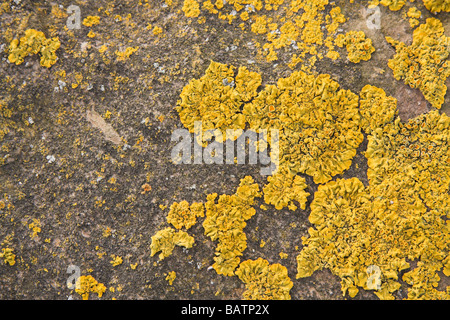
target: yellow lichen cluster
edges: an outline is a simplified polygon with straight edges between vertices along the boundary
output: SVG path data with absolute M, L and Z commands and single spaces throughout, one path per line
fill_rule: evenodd
M 384 90 L 367 84 L 360 92 L 360 103 L 361 125 L 362 129 L 367 133 L 370 133 L 377 128 L 381 127 L 394 120 L 398 113 L 397 108 L 397 101 L 394 97 L 387 96 Z
M 444 12 L 450 12 L 450 2 L 447 0 L 423 0 L 424 4 L 427 9 L 433 13 Z
M 28 55 L 40 53 L 41 56 L 40 61 L 41 66 L 49 68 L 57 61 L 56 51 L 60 46 L 60 40 L 56 37 L 49 39 L 46 38 L 43 32 L 32 29 L 25 30 L 25 35 L 19 39 L 13 39 L 9 46 L 9 54 L 8 59 L 11 63 L 15 63 L 17 65 L 21 64 Z
M 348 60 L 354 63 L 358 63 L 362 60 L 366 61 L 371 59 L 371 55 L 375 50 L 372 44 L 372 40 L 366 37 L 365 33 L 362 31 L 350 31 L 345 34 L 338 35 L 335 40 L 335 44 L 339 47 L 345 46 L 348 53 Z
M 402 278 L 406 283 L 412 286 L 408 291 L 408 300 L 450 300 L 450 285 L 443 291 L 437 290 L 437 288 L 441 279 L 437 273 L 441 269 L 440 264 L 436 265 L 419 261 L 416 268 L 409 272 L 404 274 Z M 447 266 L 444 270 L 444 274 L 448 277 L 450 273 L 448 270 L 448 262 Z
M 200 13 L 200 6 L 198 1 L 196 0 L 184 0 L 183 7 L 182 9 L 186 16 L 187 17 L 198 17 Z
M 186 128 L 193 134 L 195 127 L 195 122 L 201 122 L 204 140 L 209 140 L 214 133 L 216 142 L 223 142 L 226 138 L 226 130 L 231 130 L 242 131 L 245 127 L 245 117 L 240 111 L 243 104 L 256 95 L 256 89 L 261 85 L 261 76 L 255 72 L 250 72 L 247 68 L 243 67 L 239 68 L 236 78 L 234 80 L 234 67 L 212 61 L 204 76 L 199 79 L 194 79 L 190 81 L 188 85 L 183 88 L 181 95 L 181 99 L 176 108 L 180 116 L 181 121 Z M 229 139 L 234 139 L 238 137 L 234 135 Z
M 450 188 L 450 164 L 449 159 L 450 118 L 433 111 L 409 121 L 406 125 L 398 119 L 371 131 L 366 154 L 369 167 L 368 174 L 370 185 L 366 187 L 356 178 L 333 181 L 319 187 L 312 202 L 309 220 L 315 227 L 309 229 L 309 237 L 302 237 L 304 248 L 297 258 L 298 266 L 297 278 L 309 276 L 315 271 L 326 267 L 341 278 L 342 291 L 353 297 L 357 294 L 359 286 L 367 290 L 375 290 L 375 294 L 381 299 L 393 299 L 392 293 L 400 287 L 398 272 L 410 268 L 409 261 L 418 260 L 417 267 L 404 274 L 402 279 L 412 286 L 408 291 L 408 299 L 450 298 L 450 290 L 440 292 L 435 288 L 439 280 L 437 272 L 443 270 L 445 274 L 450 274 L 450 259 L 448 254 L 450 246 L 449 230 L 450 226 L 445 219 L 450 218 L 450 201 L 448 195 Z M 379 287 L 370 286 L 368 269 L 373 266 L 380 269 Z
M 324 0 L 307 1 L 303 0 L 239 0 L 225 1 L 219 0 L 215 1 L 207 0 L 185 0 L 183 10 L 187 17 L 198 17 L 202 11 L 217 15 L 219 19 L 227 20 L 230 24 L 234 21 L 240 20 L 239 27 L 244 28 L 249 27 L 250 31 L 256 35 L 265 35 L 265 42 L 262 46 L 257 42 L 258 47 L 262 49 L 261 53 L 265 56 L 268 61 L 273 61 L 278 59 L 276 50 L 283 48 L 296 50 L 299 54 L 297 59 L 303 59 L 310 55 L 308 63 L 313 66 L 316 60 L 326 56 L 334 60 L 339 56 L 334 50 L 333 39 L 340 25 L 346 21 L 339 8 L 335 3 Z
M 128 47 L 124 50 L 126 51 L 116 51 L 115 53 L 117 57 L 117 61 L 124 61 L 128 59 L 132 54 L 136 52 L 139 48 L 138 46 L 134 47 Z
M 289 279 L 287 268 L 279 264 L 275 264 L 269 265 L 269 261 L 259 258 L 256 260 L 248 260 L 241 263 L 236 271 L 236 274 L 240 280 L 244 282 L 246 286 L 246 290 L 243 294 L 243 298 L 247 300 L 288 300 L 291 298 L 289 293 L 294 283 Z
M 89 27 L 99 24 L 100 21 L 100 17 L 98 16 L 88 16 L 82 21 L 83 25 Z
M 396 250 L 390 253 L 389 239 L 395 235 L 389 233 L 389 228 L 382 228 L 386 223 L 384 216 L 384 210 L 373 210 L 369 197 L 365 190 L 364 186 L 356 177 L 348 180 L 339 179 L 320 186 L 311 205 L 311 212 L 309 220 L 316 227 L 308 229 L 309 237 L 302 237 L 303 249 L 297 258 L 298 268 L 297 278 L 310 276 L 315 271 L 327 267 L 335 274 L 341 278 L 342 291 L 344 295 L 348 292 L 351 297 L 355 296 L 359 287 L 369 290 L 367 283 L 368 275 L 366 271 L 370 265 L 382 266 L 381 259 L 385 259 L 389 269 L 382 267 L 383 273 L 396 276 L 397 272 L 408 267 L 406 261 L 398 258 Z M 391 292 L 399 288 L 391 275 L 382 285 L 388 286 Z M 375 237 L 377 232 L 382 233 L 383 238 Z M 373 245 L 376 240 L 381 242 L 379 247 Z
M 189 235 L 185 232 L 180 230 L 176 231 L 171 228 L 166 228 L 159 231 L 151 238 L 152 240 L 150 247 L 151 249 L 151 256 L 153 256 L 157 253 L 161 251 L 159 258 L 161 260 L 171 255 L 176 245 L 177 246 L 182 246 L 186 248 L 191 248 L 195 242 L 194 238 Z
M 167 217 L 167 222 L 172 224 L 176 229 L 180 229 L 184 228 L 187 230 L 193 226 L 196 222 L 197 217 L 204 217 L 204 209 L 202 203 L 192 203 L 189 207 L 189 203 L 186 201 L 182 201 L 179 203 L 175 202 L 171 205 L 170 210 Z
M 13 266 L 15 263 L 15 254 L 13 254 L 13 250 L 9 248 L 3 248 L 1 253 L 0 251 L 0 258 L 2 258 L 3 259 L 5 264 L 7 264 L 7 263 L 11 266 Z
M 397 11 L 403 8 L 403 7 L 406 3 L 406 0 L 370 0 L 369 2 L 370 6 L 376 6 L 380 4 L 386 7 L 390 7 L 388 8 L 392 11 Z
M 31 238 L 37 238 L 39 232 L 40 234 L 41 230 L 41 224 L 39 220 L 37 219 L 33 219 L 33 221 L 28 225 L 29 229 L 33 232 L 30 235 Z
M 236 78 L 236 89 L 224 84 L 225 80 L 229 83 L 233 82 L 232 73 L 233 68 L 212 61 L 204 76 L 199 80 L 194 79 L 183 89 L 181 95 L 182 99 L 177 108 L 182 123 L 191 133 L 195 130 L 194 122 L 201 121 L 203 131 L 208 130 L 204 136 L 206 142 L 214 135 L 216 141 L 222 142 L 228 129 L 236 130 L 245 128 L 247 123 L 254 132 L 279 130 L 279 153 L 272 151 L 271 158 L 279 158 L 280 169 L 287 174 L 305 173 L 313 177 L 316 183 L 325 183 L 334 176 L 343 172 L 349 168 L 358 147 L 363 139 L 359 125 L 360 117 L 358 111 L 358 96 L 350 91 L 339 89 L 339 84 L 331 79 L 329 75 L 323 74 L 316 76 L 299 71 L 293 72 L 290 77 L 278 79 L 277 85 L 268 85 L 257 94 L 256 90 L 261 82 L 261 75 L 241 67 Z M 252 74 L 253 82 L 245 81 L 240 82 L 241 75 Z M 240 134 L 235 133 L 231 138 L 237 138 Z M 249 102 L 243 103 L 251 97 L 255 97 Z
M 13 128 L 15 124 L 11 119 L 13 113 L 12 109 L 8 108 L 8 104 L 5 100 L 0 100 L 0 141 L 2 141 L 5 135 L 9 133 L 12 126 Z M 0 160 L 0 164 L 3 164 L 3 161 Z M 3 209 L 2 207 L 0 210 Z
M 397 121 L 375 131 L 370 135 L 366 155 L 369 167 L 368 176 L 374 195 L 390 198 L 401 212 L 401 216 L 407 218 L 409 227 L 402 230 L 404 234 L 398 238 L 399 243 L 403 239 L 412 246 L 408 251 L 401 248 L 410 260 L 419 259 L 417 267 L 404 275 L 402 279 L 412 286 L 409 290 L 408 298 L 419 299 L 450 298 L 449 286 L 446 293 L 435 290 L 439 279 L 437 272 L 442 270 L 446 275 L 450 275 L 450 259 L 448 254 L 450 246 L 448 217 L 450 217 L 450 156 L 449 144 L 450 140 L 450 118 L 444 114 L 440 114 L 435 110 L 404 123 Z
M 161 29 L 159 26 L 155 26 L 152 31 L 153 35 L 158 35 L 163 33 L 162 27 Z
M 450 75 L 450 63 L 447 59 L 450 53 L 449 49 L 450 45 L 450 37 L 444 36 L 444 29 L 442 23 L 437 18 L 428 18 L 426 22 L 415 29 L 413 33 L 413 43 L 409 46 L 390 37 L 386 37 L 387 41 L 395 47 L 396 53 L 394 57 L 388 61 L 388 65 L 393 71 L 395 79 L 402 80 L 408 85 L 413 88 L 419 88 L 426 100 L 430 102 L 433 107 L 440 109 L 444 102 L 444 98 L 447 91 L 446 80 Z
M 358 96 L 348 90 L 339 89 L 339 84 L 331 79 L 329 75 L 323 74 L 316 76 L 307 74 L 301 71 L 296 71 L 286 78 L 279 79 L 276 85 L 267 85 L 252 102 L 245 105 L 243 111 L 251 129 L 256 130 L 264 129 L 268 130 L 275 129 L 279 130 L 279 165 L 280 169 L 294 174 L 305 173 L 313 177 L 315 183 L 324 183 L 330 180 L 334 176 L 343 172 L 349 168 L 356 153 L 357 148 L 363 140 L 359 125 L 360 117 L 358 111 Z
M 90 275 L 87 276 L 81 276 L 77 279 L 76 283 L 76 287 L 75 291 L 79 294 L 81 295 L 83 300 L 88 300 L 89 298 L 89 294 L 92 293 L 96 293 L 100 299 L 106 290 L 106 288 L 103 284 L 98 282 L 95 278 Z
M 450 131 L 450 117 L 435 110 L 426 114 L 410 120 L 406 123 L 402 123 L 397 119 L 392 123 L 376 130 L 368 138 L 368 145 L 366 153 L 369 168 L 367 174 L 373 188 L 378 187 L 381 194 L 382 190 L 387 194 L 407 194 L 404 198 L 409 198 L 411 202 L 420 200 L 429 210 L 436 210 L 445 215 L 450 216 L 450 200 L 448 193 L 450 186 L 450 155 L 449 151 Z
M 407 16 L 409 19 L 410 26 L 413 28 L 420 24 L 419 19 L 422 15 L 420 10 L 419 10 L 415 7 L 411 7 L 406 14 L 406 18 Z
M 113 254 L 114 255 L 111 255 L 112 260 L 110 262 L 113 267 L 117 266 L 123 263 L 123 261 L 122 257 L 118 256 L 117 256 Z
M 296 210 L 297 206 L 292 202 L 294 201 L 298 202 L 303 211 L 306 207 L 307 197 L 311 194 L 305 191 L 304 191 L 307 187 L 305 179 L 297 175 L 294 176 L 292 173 L 280 171 L 267 178 L 268 183 L 263 187 L 264 199 L 267 204 L 271 204 L 275 206 L 275 209 L 280 210 L 287 206 L 291 210 Z
M 240 262 L 240 257 L 247 246 L 247 238 L 243 230 L 246 225 L 246 221 L 250 219 L 256 212 L 252 206 L 256 197 L 260 197 L 259 187 L 249 175 L 241 180 L 240 184 L 235 194 L 231 195 L 222 194 L 215 203 L 218 196 L 216 193 L 208 195 L 205 205 L 206 211 L 206 217 L 203 223 L 204 233 L 214 241 L 218 241 L 215 254 L 213 267 L 217 273 L 229 276 L 233 275 L 236 268 Z
M 176 278 L 176 272 L 174 271 L 172 271 L 168 273 L 165 279 L 166 280 L 169 282 L 169 286 L 170 284 L 171 286 Z

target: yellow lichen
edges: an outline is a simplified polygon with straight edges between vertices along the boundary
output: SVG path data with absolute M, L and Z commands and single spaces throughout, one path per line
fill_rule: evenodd
M 3 248 L 1 253 L 0 251 L 0 258 L 2 258 L 3 259 L 5 264 L 7 264 L 7 263 L 11 266 L 13 266 L 15 263 L 15 254 L 13 254 L 13 249 L 8 248 Z
M 122 264 L 123 260 L 122 257 L 118 256 L 113 254 L 114 255 L 111 255 L 112 260 L 110 262 L 113 267 L 117 266 L 121 264 Z
M 259 86 L 261 82 L 260 76 L 253 72 L 249 72 L 245 67 L 239 68 L 235 81 L 233 71 L 234 67 L 212 61 L 204 76 L 199 79 L 194 79 L 190 81 L 188 85 L 183 88 L 177 108 L 182 124 L 193 133 L 196 121 L 201 121 L 204 140 L 209 140 L 217 128 L 220 132 L 215 137 L 216 142 L 223 142 L 226 138 L 226 130 L 243 130 L 245 127 L 245 117 L 241 112 L 241 108 L 244 102 L 248 101 L 256 94 L 256 90 Z M 230 139 L 236 139 L 237 135 L 233 135 Z
M 258 16 L 260 17 L 256 17 L 255 21 L 252 23 L 251 27 L 251 31 L 256 34 L 263 34 L 267 32 L 266 25 L 267 27 L 267 17 L 265 16 Z
M 110 227 L 106 227 L 103 231 L 102 236 L 106 238 L 108 238 L 110 235 L 111 237 L 112 231 Z
M 329 34 L 333 34 L 338 30 L 339 26 L 345 22 L 346 22 L 346 19 L 344 15 L 343 15 L 340 7 L 334 7 L 330 10 L 329 15 L 326 16 L 327 25 L 326 23 L 326 28 Z
M 345 46 L 348 53 L 348 60 L 354 63 L 358 63 L 362 60 L 366 61 L 371 59 L 371 55 L 375 50 L 372 44 L 372 40 L 366 37 L 365 33 L 362 31 L 350 31 L 345 34 L 341 34 L 337 36 L 335 40 L 335 44 L 339 47 Z
M 51 14 L 57 18 L 60 19 L 65 18 L 67 17 L 67 13 L 63 10 L 57 5 L 55 4 L 51 6 Z M 1 8 L 0 11 L 1 13 Z
M 2 141 L 5 135 L 9 133 L 11 128 L 15 127 L 15 123 L 11 119 L 13 113 L 11 108 L 8 108 L 8 104 L 5 100 L 0 100 L 0 141 Z M 0 206 L 0 210 L 4 209 L 5 204 L 2 200 Z M 3 164 L 3 161 L 0 160 L 0 164 Z
M 333 60 L 337 60 L 340 56 L 340 55 L 337 51 L 331 50 L 327 52 L 326 57 L 327 57 Z
M 244 282 L 246 286 L 246 290 L 243 294 L 243 298 L 247 300 L 290 300 L 291 298 L 289 293 L 294 283 L 289 279 L 287 268 L 279 264 L 275 264 L 269 265 L 269 261 L 259 258 L 256 260 L 248 260 L 241 263 L 236 271 L 236 274 L 240 280 Z
M 375 87 L 367 84 L 360 92 L 360 104 L 361 122 L 361 126 L 366 133 L 370 133 L 377 128 L 381 127 L 394 120 L 397 115 L 397 101 L 394 97 L 387 96 L 383 89 Z
M 33 220 L 28 226 L 31 231 L 32 229 L 32 233 L 30 235 L 31 238 L 36 238 L 39 232 L 40 234 L 41 230 L 41 224 L 39 220 L 37 219 L 33 219 Z
M 406 16 L 410 18 L 409 21 L 411 27 L 413 28 L 420 24 L 420 23 L 418 19 L 422 16 L 421 12 L 415 7 L 411 7 L 406 14 Z
M 240 16 L 241 20 L 246 21 L 249 19 L 249 15 L 247 11 L 245 11 L 241 13 Z
M 437 273 L 440 269 L 440 264 L 426 263 L 419 261 L 416 268 L 404 274 L 402 280 L 413 287 L 408 288 L 408 300 L 450 300 L 450 286 L 447 286 L 446 291 L 440 291 L 435 288 L 438 286 L 441 279 Z
M 450 164 L 449 160 L 450 118 L 436 110 L 409 121 L 406 125 L 397 119 L 371 131 L 367 149 L 369 186 L 365 187 L 357 178 L 333 181 L 319 187 L 312 202 L 309 220 L 316 227 L 308 229 L 309 237 L 303 237 L 303 249 L 297 258 L 298 266 L 298 277 L 307 277 L 315 271 L 326 267 L 341 278 L 342 291 L 353 297 L 357 294 L 359 286 L 367 290 L 375 290 L 375 294 L 381 299 L 393 299 L 392 293 L 400 287 L 398 272 L 410 268 L 408 261 L 418 260 L 417 268 L 404 274 L 403 279 L 411 286 L 408 290 L 408 299 L 450 298 L 448 286 L 446 292 L 435 290 L 439 278 L 436 273 L 442 270 L 449 274 L 450 260 L 447 253 L 450 247 L 449 226 L 446 220 L 450 215 L 450 201 L 448 195 L 450 188 Z M 379 286 L 369 286 L 369 269 L 374 266 L 380 270 Z
M 236 78 L 236 89 L 225 84 L 234 83 L 232 68 L 222 64 L 212 62 L 205 75 L 199 80 L 194 80 L 182 90 L 181 99 L 177 108 L 182 123 L 193 133 L 195 121 L 201 121 L 203 131 L 208 130 L 205 139 L 210 139 L 213 130 L 219 130 L 221 135 L 214 134 L 217 142 L 223 142 L 227 129 L 244 129 L 247 121 L 252 131 L 267 130 L 268 133 L 272 129 L 280 131 L 280 146 L 279 153 L 280 165 L 288 174 L 304 173 L 313 176 L 315 183 L 323 183 L 328 181 L 335 175 L 349 168 L 357 148 L 363 139 L 359 126 L 358 96 L 348 90 L 339 90 L 339 84 L 324 74 L 316 77 L 299 71 L 293 73 L 290 77 L 279 79 L 276 85 L 269 85 L 257 94 L 256 88 L 261 84 L 261 77 L 241 67 Z M 243 81 L 251 76 L 255 81 Z M 271 156 L 276 157 L 277 153 L 272 151 Z M 236 133 L 231 139 L 240 136 Z
M 444 114 L 440 114 L 435 110 L 426 114 L 410 120 L 406 123 L 402 123 L 398 119 L 393 123 L 377 129 L 368 137 L 368 144 L 366 153 L 369 169 L 366 173 L 373 188 L 378 187 L 381 194 L 382 190 L 387 194 L 404 194 L 405 199 L 409 197 L 417 201 L 417 196 L 431 210 L 438 210 L 449 217 L 450 211 L 448 192 L 450 188 L 450 171 L 449 152 L 450 130 L 450 118 Z
M 100 17 L 98 16 L 88 16 L 82 21 L 83 25 L 89 27 L 99 24 L 100 21 Z
M 159 258 L 161 260 L 171 255 L 176 245 L 177 246 L 182 246 L 186 248 L 191 248 L 195 242 L 193 237 L 189 236 L 186 232 L 182 231 L 176 231 L 171 228 L 166 228 L 159 231 L 151 238 L 152 242 L 150 246 L 151 252 L 151 256 L 153 256 L 157 253 L 161 251 Z
M 98 283 L 97 280 L 90 275 L 87 276 L 81 276 L 77 279 L 75 291 L 79 294 L 81 295 L 83 300 L 88 300 L 89 298 L 89 294 L 92 293 L 96 293 L 100 299 L 106 290 L 106 288 L 102 283 Z
M 49 39 L 46 38 L 43 32 L 32 29 L 25 30 L 25 36 L 21 37 L 20 40 L 16 39 L 12 40 L 9 46 L 9 53 L 8 60 L 12 63 L 19 65 L 24 61 L 24 58 L 31 54 L 36 54 L 40 53 L 41 57 L 40 60 L 40 64 L 45 67 L 50 68 L 58 59 L 55 52 L 60 46 L 60 40 L 56 37 Z
M 196 222 L 197 217 L 204 217 L 204 209 L 202 203 L 194 203 L 191 205 L 186 201 L 182 201 L 179 203 L 175 202 L 171 205 L 170 210 L 167 217 L 167 222 L 170 223 L 177 229 L 185 228 L 186 230 L 192 227 Z
M 384 6 L 389 7 L 389 9 L 393 11 L 397 11 L 401 9 L 406 4 L 406 0 L 381 0 L 380 3 L 380 4 Z
M 409 266 L 397 250 L 390 251 L 396 235 L 391 234 L 392 230 L 388 227 L 384 228 L 393 216 L 385 217 L 385 210 L 377 210 L 378 206 L 372 206 L 370 199 L 362 183 L 356 177 L 348 180 L 339 179 L 320 186 L 311 205 L 311 214 L 308 220 L 317 227 L 308 229 L 309 237 L 302 237 L 303 243 L 303 248 L 297 258 L 298 268 L 297 278 L 310 276 L 314 271 L 327 267 L 335 274 L 341 278 L 342 291 L 344 296 L 348 290 L 350 296 L 354 297 L 358 291 L 358 286 L 368 290 L 367 281 L 368 277 L 367 268 L 372 265 L 379 266 L 384 274 L 394 274 L 383 281 L 382 288 L 387 286 L 391 293 L 401 286 L 395 282 L 397 272 Z M 380 237 L 376 237 L 377 232 L 381 232 Z
M 142 189 L 141 194 L 146 194 L 146 193 L 151 191 L 152 190 L 151 186 L 147 183 L 146 183 L 142 185 L 141 188 Z
M 424 4 L 427 9 L 433 13 L 444 12 L 450 12 L 450 2 L 447 0 L 423 0 Z
M 313 177 L 315 183 L 323 183 L 329 181 L 334 175 L 339 174 L 349 168 L 356 153 L 356 149 L 363 139 L 359 126 L 358 101 L 358 96 L 350 91 L 339 89 L 339 84 L 331 79 L 329 75 L 323 74 L 316 76 L 297 71 L 287 78 L 278 79 L 277 85 L 268 85 L 249 103 L 245 105 L 243 111 L 251 129 L 256 131 L 262 129 L 268 130 L 275 129 L 279 131 L 279 167 L 292 174 L 305 173 Z
M 132 54 L 136 52 L 139 48 L 138 46 L 134 47 L 128 47 L 124 50 L 126 51 L 116 51 L 115 53 L 117 57 L 116 61 L 124 61 L 128 59 Z
M 161 28 L 157 26 L 155 26 L 152 31 L 152 32 L 154 35 L 158 35 L 162 33 L 163 32 L 162 28 Z
M 182 9 L 186 16 L 187 17 L 198 17 L 200 13 L 200 6 L 197 0 L 184 0 L 183 7 Z
M 260 196 L 259 187 L 249 175 L 241 180 L 240 184 L 235 194 L 231 195 L 220 195 L 216 204 L 217 193 L 209 194 L 205 203 L 206 213 L 206 217 L 203 225 L 205 234 L 214 241 L 218 241 L 215 254 L 213 267 L 217 273 L 229 276 L 233 275 L 236 268 L 240 262 L 240 257 L 247 246 L 246 242 L 247 238 L 243 230 L 246 225 L 246 221 L 250 219 L 256 212 L 252 206 L 255 198 Z
M 341 24 L 346 20 L 336 3 L 325 0 L 308 1 L 304 0 L 283 1 L 279 0 L 248 0 L 218 1 L 214 3 L 210 0 L 202 1 L 201 9 L 216 15 L 219 19 L 228 21 L 230 24 L 237 20 L 241 29 L 246 30 L 247 22 L 252 33 L 256 35 L 264 35 L 266 40 L 262 53 L 268 62 L 278 60 L 277 50 L 291 46 L 297 50 L 302 58 L 309 54 L 324 57 L 325 53 L 318 53 L 318 49 L 324 44 L 324 39 L 333 37 Z M 183 9 L 187 17 L 197 17 L 200 13 L 200 4 L 192 0 L 186 0 Z M 329 13 L 325 15 L 326 5 L 330 7 Z M 315 61 L 310 59 L 310 65 L 314 65 Z M 337 55 L 330 54 L 333 59 Z M 334 49 L 327 45 L 329 50 Z
M 257 95 L 257 90 L 260 86 L 262 81 L 260 74 L 255 72 L 250 71 L 245 67 L 239 67 L 237 75 L 235 79 L 235 87 L 236 91 L 243 101 L 249 101 Z
M 299 203 L 302 210 L 305 210 L 306 206 L 307 198 L 310 194 L 304 191 L 307 187 L 305 179 L 297 175 L 287 172 L 280 171 L 267 178 L 268 184 L 263 189 L 265 203 L 274 205 L 277 210 L 280 210 L 287 206 L 291 210 L 296 210 L 297 208 L 293 202 L 294 200 Z
M 170 284 L 171 286 L 176 278 L 176 272 L 174 271 L 170 271 L 172 272 L 169 272 L 165 279 L 166 280 L 169 282 L 169 286 Z
M 279 6 L 283 4 L 284 2 L 284 0 L 265 0 L 265 9 L 268 10 L 277 10 Z
M 423 94 L 426 100 L 430 102 L 433 107 L 440 109 L 444 102 L 444 98 L 447 91 L 446 80 L 450 75 L 450 63 L 447 59 L 450 53 L 449 49 L 450 45 L 450 37 L 444 36 L 444 29 L 442 23 L 437 18 L 428 18 L 426 22 L 415 29 L 413 33 L 413 43 L 409 46 L 390 37 L 386 37 L 387 41 L 394 46 L 397 52 L 393 58 L 389 60 L 388 65 L 393 71 L 395 79 L 402 80 L 408 85 L 413 88 L 418 88 Z

